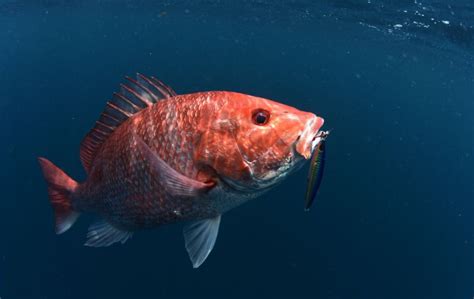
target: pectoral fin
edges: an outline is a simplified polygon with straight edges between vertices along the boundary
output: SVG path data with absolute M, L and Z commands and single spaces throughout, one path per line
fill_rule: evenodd
M 134 135 L 139 151 L 143 157 L 150 165 L 155 176 L 166 191 L 170 194 L 176 196 L 180 196 L 193 197 L 209 191 L 215 185 L 212 183 L 204 183 L 190 178 L 178 172 L 171 167 L 156 154 L 138 135 Z
M 193 222 L 185 226 L 183 232 L 185 240 L 185 245 L 194 268 L 198 268 L 206 259 L 212 250 L 215 244 L 218 233 L 221 218 L 220 214 L 218 217 Z

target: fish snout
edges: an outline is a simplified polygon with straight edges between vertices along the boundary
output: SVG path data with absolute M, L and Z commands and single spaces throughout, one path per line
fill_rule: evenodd
M 298 137 L 295 146 L 296 152 L 302 156 L 307 160 L 310 159 L 312 153 L 314 149 L 317 144 L 317 138 L 316 138 L 320 128 L 324 125 L 324 119 L 313 114 L 312 116 L 306 123 L 301 133 Z

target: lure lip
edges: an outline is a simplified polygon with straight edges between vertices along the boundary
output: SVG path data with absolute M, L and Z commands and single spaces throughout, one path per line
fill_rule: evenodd
M 314 151 L 317 145 L 322 141 L 326 140 L 327 136 L 329 135 L 331 131 L 329 130 L 325 131 L 318 131 L 316 135 L 313 138 L 311 146 L 311 152 L 313 156 L 314 152 Z

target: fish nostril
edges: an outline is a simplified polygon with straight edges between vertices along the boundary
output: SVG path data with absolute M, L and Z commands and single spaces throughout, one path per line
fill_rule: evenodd
M 301 136 L 302 135 L 298 135 L 297 139 L 296 137 L 296 142 L 298 142 L 300 140 Z

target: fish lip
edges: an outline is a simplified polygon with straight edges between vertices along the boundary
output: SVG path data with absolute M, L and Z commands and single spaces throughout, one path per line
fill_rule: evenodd
M 295 151 L 306 160 L 309 160 L 315 148 L 319 141 L 316 141 L 319 133 L 321 128 L 324 123 L 324 119 L 315 115 L 314 117 L 308 125 L 306 125 L 302 132 L 298 137 L 294 145 Z

